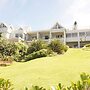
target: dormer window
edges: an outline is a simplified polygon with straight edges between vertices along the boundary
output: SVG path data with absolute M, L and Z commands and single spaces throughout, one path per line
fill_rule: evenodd
M 60 26 L 57 26 L 57 29 L 60 29 Z
M 15 34 L 15 37 L 18 38 L 20 37 L 23 38 L 23 35 L 21 34 Z

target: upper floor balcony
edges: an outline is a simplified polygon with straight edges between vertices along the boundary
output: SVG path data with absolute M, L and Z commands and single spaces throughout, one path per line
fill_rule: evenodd
M 76 33 L 67 33 L 66 38 L 66 42 L 72 42 L 85 41 L 90 41 L 90 32 L 80 32 Z

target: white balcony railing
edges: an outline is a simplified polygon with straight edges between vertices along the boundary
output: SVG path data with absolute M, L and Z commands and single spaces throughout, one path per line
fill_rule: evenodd
M 70 37 L 66 38 L 66 42 L 72 42 L 85 41 L 90 41 L 90 36 L 86 36 L 85 38 L 84 36 L 82 37 L 77 38 L 79 37 Z
M 68 37 L 67 39 L 66 37 L 66 42 L 73 42 L 78 41 L 78 37 Z
M 66 37 L 66 40 L 65 41 L 68 42 L 72 42 L 85 41 L 90 41 L 90 36 L 86 36 L 85 38 L 84 36 L 82 37 L 77 38 L 79 37 Z M 64 41 L 64 38 L 50 38 L 52 39 L 38 38 L 46 42 L 50 41 L 51 40 L 57 39 L 61 41 L 61 42 L 65 42 Z M 32 42 L 31 41 L 35 39 L 30 39 L 26 41 Z M 37 40 L 36 38 L 35 40 Z

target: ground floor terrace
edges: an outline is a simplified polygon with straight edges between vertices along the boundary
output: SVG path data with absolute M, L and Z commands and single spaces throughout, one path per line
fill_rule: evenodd
M 79 46 L 79 48 L 83 47 L 87 44 L 90 44 L 90 41 L 82 41 L 78 42 L 66 42 L 66 46 L 67 45 L 71 48 L 78 48 Z

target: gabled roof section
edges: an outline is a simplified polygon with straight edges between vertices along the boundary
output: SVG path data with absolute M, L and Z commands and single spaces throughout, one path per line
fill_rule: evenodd
M 56 24 L 50 29 L 59 29 L 63 28 L 57 21 Z
M 7 28 L 7 25 L 4 23 L 0 23 L 0 28 Z
M 21 28 L 20 26 L 19 30 L 23 30 L 22 26 Z

